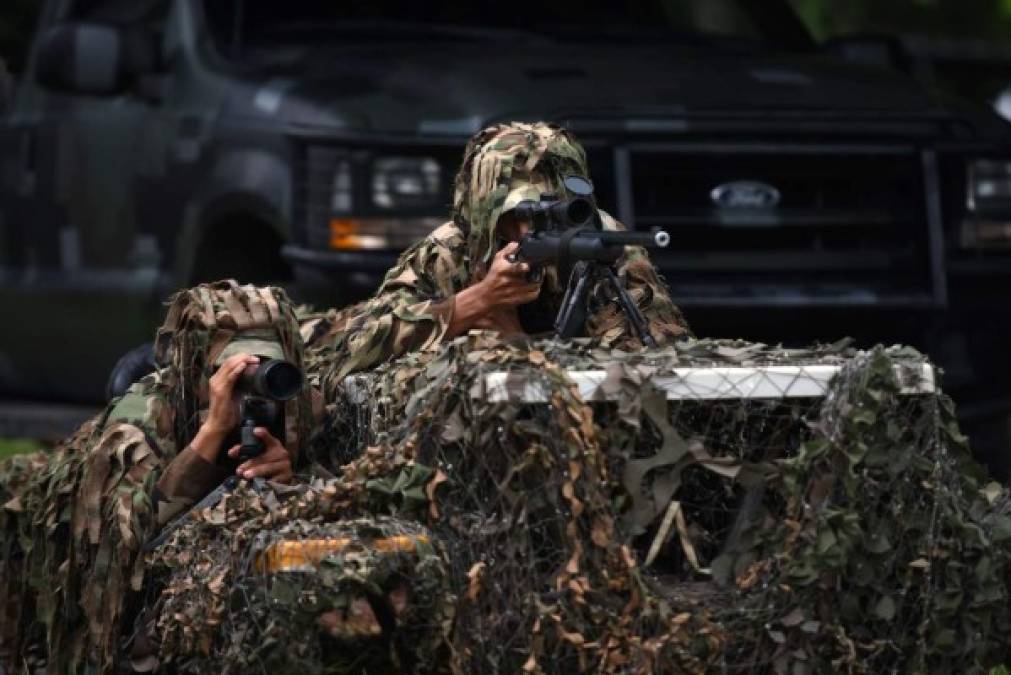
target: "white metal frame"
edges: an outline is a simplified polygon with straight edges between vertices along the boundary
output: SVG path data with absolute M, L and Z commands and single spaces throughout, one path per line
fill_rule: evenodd
M 776 365 L 749 367 L 687 367 L 652 373 L 643 373 L 654 385 L 666 391 L 668 400 L 767 399 L 817 397 L 826 395 L 831 380 L 841 369 L 842 365 L 826 364 L 808 365 Z M 541 379 L 525 375 L 523 371 L 489 373 L 471 389 L 471 397 L 492 402 L 546 403 L 551 393 Z M 894 366 L 903 394 L 930 394 L 935 392 L 935 372 L 929 363 Z M 603 387 L 608 377 L 608 370 L 580 370 L 567 372 L 586 401 L 616 400 L 616 387 Z

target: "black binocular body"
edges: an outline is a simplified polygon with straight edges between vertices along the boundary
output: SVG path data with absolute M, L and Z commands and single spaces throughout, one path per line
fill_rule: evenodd
M 264 442 L 253 433 L 256 427 L 265 427 L 274 438 L 283 439 L 285 430 L 284 403 L 296 397 L 301 389 L 304 378 L 299 368 L 290 362 L 278 359 L 271 359 L 247 368 L 240 377 L 236 385 L 236 392 L 239 396 L 240 422 L 237 439 L 230 439 L 229 448 L 237 442 L 240 446 L 238 462 L 242 463 L 265 452 Z

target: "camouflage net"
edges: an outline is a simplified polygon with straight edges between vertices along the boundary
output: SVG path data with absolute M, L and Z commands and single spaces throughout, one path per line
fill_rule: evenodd
M 289 488 L 257 484 L 244 483 L 212 507 L 192 514 L 191 522 L 176 531 L 149 559 L 154 582 L 148 588 L 147 610 L 141 619 L 133 647 L 133 667 L 137 670 L 188 673 L 251 673 L 291 674 L 379 672 L 434 672 L 451 624 L 453 605 L 440 544 L 424 527 L 415 522 L 386 517 L 333 520 L 348 509 L 335 486 L 320 482 Z M 378 620 L 372 626 L 355 616 L 358 598 L 369 604 Z M 412 602 L 399 604 L 392 599 L 398 593 Z
M 436 668 L 462 673 L 547 672 L 980 672 L 1007 659 L 1011 615 L 1007 583 L 1011 569 L 1011 499 L 972 461 L 948 400 L 938 393 L 914 393 L 926 359 L 912 350 L 895 348 L 856 352 L 841 344 L 806 350 L 783 350 L 736 342 L 690 341 L 668 350 L 630 354 L 603 352 L 586 343 L 501 346 L 473 333 L 434 352 L 414 354 L 332 391 L 329 426 L 316 440 L 311 460 L 341 476 L 267 498 L 243 486 L 220 506 L 201 512 L 156 556 L 163 592 L 148 619 L 163 638 L 160 657 L 185 672 L 215 672 L 235 659 L 281 672 L 431 672 Z M 273 542 L 300 538 L 346 539 L 394 568 L 398 574 L 371 576 L 341 553 L 324 553 L 302 571 L 245 571 Z M 365 595 L 387 621 L 366 666 L 361 638 L 334 637 L 333 610 L 343 623 L 353 619 L 349 599 Z M 391 532 L 426 537 L 431 554 L 402 556 L 376 544 Z M 583 394 L 567 372 L 602 369 L 607 374 Z M 672 368 L 706 367 L 709 379 L 670 378 Z M 406 615 L 396 614 L 391 596 L 408 579 Z M 759 366 L 746 381 L 720 367 Z M 211 604 L 195 579 L 209 579 L 218 591 Z M 827 387 L 824 366 L 842 368 Z M 214 529 L 240 533 L 223 540 L 208 535 Z M 491 373 L 510 373 L 496 385 L 490 384 Z M 302 670 L 283 670 L 284 662 L 304 664 Z M 797 366 L 787 375 L 767 367 Z

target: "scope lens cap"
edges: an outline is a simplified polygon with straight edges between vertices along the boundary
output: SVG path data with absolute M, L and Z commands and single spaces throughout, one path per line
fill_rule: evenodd
M 594 191 L 592 182 L 588 179 L 579 175 L 569 175 L 563 179 L 563 184 L 566 189 L 571 195 L 588 198 L 592 196 Z

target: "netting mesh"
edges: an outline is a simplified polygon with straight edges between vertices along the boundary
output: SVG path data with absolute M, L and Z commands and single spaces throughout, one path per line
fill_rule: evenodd
M 840 344 L 795 352 L 739 343 L 698 341 L 661 352 L 601 353 L 588 344 L 491 345 L 472 335 L 433 353 L 417 354 L 333 390 L 329 425 L 316 439 L 312 460 L 340 476 L 267 499 L 245 488 L 174 535 L 170 545 L 183 552 L 203 532 L 234 532 L 202 573 L 225 572 L 221 602 L 247 613 L 242 638 L 260 645 L 258 661 L 296 649 L 285 636 L 314 634 L 311 658 L 301 655 L 301 672 L 359 672 L 377 657 L 360 645 L 380 646 L 384 666 L 425 673 L 437 668 L 465 673 L 532 672 L 944 672 L 981 670 L 1006 659 L 1009 618 L 1007 583 L 1011 553 L 1011 507 L 1005 490 L 983 479 L 954 423 L 949 401 L 935 391 L 922 355 L 896 348 L 857 353 Z M 288 556 L 300 570 L 267 569 L 248 562 L 278 539 L 325 541 L 332 553 Z M 164 598 L 195 572 L 195 561 L 161 556 Z M 336 541 L 356 541 L 375 569 L 394 566 L 398 574 L 361 573 Z M 353 631 L 356 596 L 368 598 L 381 632 Z M 177 635 L 182 612 L 163 601 L 154 615 L 159 634 Z M 392 534 L 431 537 L 432 547 L 425 556 L 384 543 Z M 282 621 L 271 591 L 282 578 L 289 591 Z M 229 651 L 219 639 L 203 649 L 205 665 Z M 180 663 L 188 652 L 176 641 L 161 654 Z M 336 576 L 335 592 L 321 594 L 319 580 Z M 381 536 L 362 534 L 378 518 L 384 523 Z

